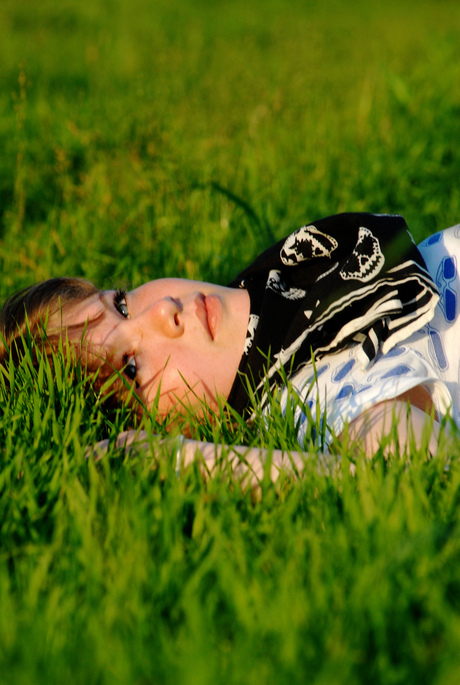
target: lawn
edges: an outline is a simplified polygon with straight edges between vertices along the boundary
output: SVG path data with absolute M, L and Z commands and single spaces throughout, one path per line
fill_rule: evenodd
M 151 278 L 174 275 L 225 284 L 262 249 L 304 223 L 342 210 L 403 213 L 417 241 L 460 220 L 460 6 L 457 0 L 133 0 L 2 0 L 0 7 L 0 297 L 32 282 L 57 275 L 82 275 L 102 287 L 134 287 Z M 85 458 L 86 447 L 104 437 L 114 438 L 133 421 L 128 409 L 107 414 L 60 355 L 34 372 L 26 362 L 15 374 L 0 375 L 0 682 L 99 685 L 274 683 L 457 685 L 460 675 L 460 453 L 457 436 L 446 436 L 434 460 L 414 451 L 409 457 L 363 459 L 343 450 L 340 467 L 324 472 L 310 460 L 301 479 L 276 485 L 263 483 L 258 496 L 227 475 L 225 468 L 207 483 L 193 466 L 177 481 L 167 448 L 146 457 L 126 457 L 112 445 L 99 464 Z M 294 448 L 296 431 L 274 411 L 270 426 L 261 420 L 251 427 L 193 426 L 195 433 L 209 440 Z M 155 420 L 142 426 L 161 431 Z

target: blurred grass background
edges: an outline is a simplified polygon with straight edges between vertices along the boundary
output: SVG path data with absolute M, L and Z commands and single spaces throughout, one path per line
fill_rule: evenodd
M 456 222 L 459 216 L 459 113 L 460 99 L 458 45 L 460 10 L 452 1 L 376 2 L 329 0 L 324 2 L 173 0 L 98 0 L 84 5 L 76 0 L 3 1 L 0 7 L 1 80 L 0 85 L 0 179 L 3 291 L 55 274 L 82 274 L 107 287 L 113 279 L 135 284 L 153 276 L 175 274 L 225 282 L 263 246 L 306 221 L 348 209 L 404 213 L 417 238 Z
M 403 213 L 417 240 L 460 220 L 460 6 L 456 0 L 303 0 L 1 0 L 0 9 L 0 294 L 53 275 L 84 275 L 103 287 L 136 285 L 155 276 L 178 275 L 225 283 L 264 246 L 307 221 L 345 210 Z M 62 383 L 55 388 L 27 371 L 19 372 L 12 397 L 2 386 L 0 482 L 0 683 L 278 683 L 457 683 L 460 670 L 460 470 L 452 442 L 431 462 L 414 453 L 410 467 L 402 461 L 358 463 L 356 478 L 349 478 L 346 466 L 339 473 L 318 474 L 313 465 L 299 483 L 264 487 L 260 501 L 223 477 L 205 484 L 193 469 L 178 483 L 166 463 L 154 472 L 141 462 L 122 460 L 113 448 L 99 467 L 85 461 L 85 446 L 100 437 L 101 410 Z M 294 444 L 292 434 L 262 434 L 263 444 Z M 128 421 L 121 415 L 108 428 L 114 436 Z

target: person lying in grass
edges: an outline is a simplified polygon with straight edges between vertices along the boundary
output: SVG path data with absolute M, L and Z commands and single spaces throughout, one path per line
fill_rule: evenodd
M 294 395 L 299 452 L 290 463 L 301 466 L 305 437 L 313 425 L 320 426 L 323 451 L 344 435 L 370 454 L 377 450 L 383 436 L 397 420 L 399 447 L 404 450 L 410 441 L 420 445 L 428 419 L 430 432 L 427 448 L 434 454 L 442 420 L 449 415 L 460 426 L 460 358 L 457 341 L 457 254 L 460 250 L 460 225 L 426 239 L 417 249 L 401 216 L 348 213 L 324 218 L 302 227 L 264 252 L 228 286 L 176 279 L 156 279 L 131 291 L 101 290 L 81 279 L 53 278 L 12 296 L 3 307 L 0 323 L 4 345 L 0 355 L 1 363 L 14 363 L 21 358 L 26 331 L 46 350 L 56 349 L 64 334 L 100 387 L 113 372 L 124 379 L 116 395 L 122 401 L 128 384 L 140 407 L 164 418 L 188 416 L 218 409 L 223 403 L 250 421 L 253 406 L 267 408 L 275 395 L 285 412 Z M 181 449 L 184 463 L 193 460 L 197 448 L 211 465 L 219 452 L 213 445 L 187 439 Z M 255 472 L 263 471 L 265 450 L 235 448 Z M 273 478 L 287 456 L 277 450 L 271 455 Z M 129 433 L 120 439 L 129 441 L 134 437 Z

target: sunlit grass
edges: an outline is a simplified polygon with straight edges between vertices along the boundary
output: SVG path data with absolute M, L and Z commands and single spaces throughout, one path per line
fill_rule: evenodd
M 1 72 L 0 77 L 0 231 L 1 295 L 50 275 L 83 275 L 103 287 L 136 286 L 153 276 L 178 275 L 226 283 L 263 248 L 308 220 L 345 210 L 403 213 L 417 240 L 460 220 L 460 40 L 460 6 L 453 0 L 356 1 L 232 0 L 95 0 L 86 4 L 75 0 L 4 0 L 0 5 Z M 35 369 L 27 358 L 14 375 L 0 376 L 0 681 L 7 683 L 257 683 L 456 683 L 460 666 L 460 470 L 456 437 L 448 438 L 432 461 L 422 451 L 403 458 L 365 458 L 338 447 L 341 466 L 324 470 L 308 459 L 303 478 L 274 486 L 264 481 L 257 495 L 222 469 L 207 483 L 196 465 L 175 479 L 171 443 L 147 455 L 126 456 L 114 446 L 116 435 L 134 420 L 128 410 L 110 414 L 60 355 Z M 211 441 L 288 448 L 296 447 L 294 414 L 282 418 L 275 401 L 268 418 L 258 414 L 250 426 L 219 414 L 213 422 L 193 423 L 192 434 Z M 107 436 L 111 441 L 107 456 L 98 462 L 86 459 L 87 446 Z

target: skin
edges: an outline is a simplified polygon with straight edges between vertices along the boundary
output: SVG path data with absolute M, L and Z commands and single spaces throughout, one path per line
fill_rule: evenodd
M 227 398 L 236 375 L 245 342 L 250 303 L 247 291 L 180 279 L 160 279 L 145 284 L 114 301 L 115 291 L 103 291 L 63 312 L 62 325 L 87 325 L 86 340 L 111 355 L 116 366 L 124 371 L 136 384 L 137 392 L 148 407 L 152 407 L 158 395 L 158 410 L 163 416 L 175 410 L 182 414 L 202 411 L 203 400 L 211 407 L 215 407 L 219 397 Z M 440 427 L 436 420 L 431 418 L 426 443 L 426 427 L 433 409 L 429 395 L 421 388 L 415 388 L 408 394 L 371 408 L 350 424 L 345 435 L 338 437 L 352 443 L 356 452 L 375 453 L 396 419 L 398 426 L 398 449 L 403 453 L 412 446 L 425 448 L 433 455 L 436 451 Z M 256 486 L 263 475 L 267 450 L 237 446 L 232 448 L 232 467 L 236 473 L 248 478 L 252 486 Z M 207 473 L 211 472 L 218 461 L 222 447 L 188 439 L 182 446 L 182 467 L 191 463 L 199 451 Z M 302 471 L 305 457 L 301 452 L 288 454 L 275 449 L 270 455 L 271 463 L 270 476 L 275 481 L 281 471 L 291 475 Z M 152 449 L 144 432 L 129 431 L 119 437 L 119 445 L 135 445 L 146 451 Z M 108 447 L 105 440 L 93 448 L 97 459 Z M 321 467 L 329 468 L 327 460 Z M 390 443 L 388 448 L 391 453 L 394 448 Z
M 365 454 L 371 458 L 381 446 L 388 457 L 396 453 L 403 455 L 409 455 L 412 449 L 422 449 L 432 456 L 436 454 L 441 428 L 440 424 L 417 406 L 409 405 L 405 399 L 401 398 L 374 406 L 349 425 L 346 433 L 339 438 L 345 448 L 358 455 Z M 238 445 L 226 446 L 194 440 L 186 440 L 170 447 L 176 450 L 176 464 L 179 471 L 194 463 L 198 456 L 203 475 L 208 476 L 219 469 L 220 461 L 224 453 L 236 477 L 253 488 L 257 489 L 267 469 L 267 458 L 270 466 L 268 473 L 272 481 L 276 482 L 281 475 L 291 478 L 301 473 L 307 463 L 313 459 L 319 472 L 329 473 L 339 466 L 340 459 L 330 454 L 309 454 L 302 452 L 287 452 L 279 449 L 271 450 L 255 447 L 250 448 Z M 157 448 L 145 431 L 130 430 L 120 434 L 117 441 L 117 446 L 136 453 L 154 454 Z M 109 439 L 100 442 L 88 451 L 87 456 L 98 460 L 103 457 L 109 447 Z M 396 441 L 387 438 L 391 433 L 396 421 L 398 428 Z M 354 473 L 355 467 L 350 464 L 350 472 Z
M 158 412 L 164 416 L 173 411 L 185 414 L 202 410 L 202 401 L 212 408 L 216 408 L 219 397 L 227 398 L 235 378 L 245 343 L 250 303 L 247 291 L 200 282 L 181 279 L 159 279 L 145 284 L 114 301 L 115 290 L 102 291 L 63 312 L 61 325 L 87 325 L 85 340 L 105 353 L 109 353 L 116 367 L 121 369 L 136 385 L 136 391 L 147 407 L 151 408 L 158 398 Z

